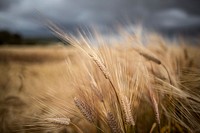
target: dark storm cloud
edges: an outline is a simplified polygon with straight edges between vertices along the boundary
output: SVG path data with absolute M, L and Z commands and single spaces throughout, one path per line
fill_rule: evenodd
M 13 3 L 13 0 L 0 0 L 0 11 L 8 10 L 11 6 L 12 8 L 12 5 L 14 5 L 18 3 L 19 1 L 20 0 L 15 0 Z
M 149 18 L 147 18 L 146 24 L 149 28 L 158 30 L 159 31 L 169 34 L 173 34 L 180 33 L 188 35 L 191 34 L 191 35 L 198 34 L 200 33 L 200 16 L 189 13 L 181 9 L 175 8 L 171 8 L 173 9 L 169 9 L 158 12 Z
M 113 24 L 122 23 L 122 24 L 127 21 L 131 21 L 132 23 L 136 23 L 140 22 L 146 27 L 156 29 L 164 32 L 177 31 L 191 32 L 195 31 L 194 33 L 198 32 L 199 29 L 194 27 L 199 27 L 200 23 L 200 1 L 198 0 L 156 0 L 55 0 L 0 0 L 0 29 L 8 29 L 12 31 L 17 31 L 22 33 L 26 35 L 39 35 L 39 33 L 44 34 L 48 32 L 37 19 L 37 13 L 35 13 L 35 9 L 39 10 L 42 14 L 68 31 L 72 32 L 78 27 L 95 25 L 100 27 L 102 31 L 105 31 L 107 28 L 112 27 Z
M 184 10 L 191 14 L 196 15 L 200 15 L 200 1 L 198 0 L 175 0 L 176 2 L 177 7 L 179 7 L 179 8 Z

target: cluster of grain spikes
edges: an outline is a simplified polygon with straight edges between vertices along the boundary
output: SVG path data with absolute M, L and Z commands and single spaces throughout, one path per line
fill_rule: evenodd
M 123 58 L 125 59 L 121 62 L 116 57 L 120 55 L 115 55 L 116 51 L 109 51 L 106 46 L 103 49 L 104 54 L 110 55 L 110 57 L 106 56 L 107 62 L 103 62 L 98 56 L 100 55 L 94 55 L 88 54 L 92 62 L 86 66 L 95 70 L 86 70 L 86 75 L 88 74 L 89 79 L 87 80 L 92 81 L 92 85 L 88 86 L 86 84 L 88 83 L 82 83 L 85 85 L 83 89 L 80 94 L 80 97 L 84 97 L 85 101 L 85 103 L 89 103 L 90 105 L 94 105 L 94 109 L 97 113 L 99 118 L 97 119 L 101 124 L 95 126 L 100 126 L 99 128 L 108 126 L 112 132 L 130 132 L 134 131 L 135 122 L 134 115 L 138 112 L 134 112 L 137 110 L 138 106 L 134 105 L 140 103 L 140 99 L 143 94 L 148 92 L 142 87 L 146 87 L 149 79 L 142 79 L 143 75 L 142 74 L 141 68 L 136 68 L 136 70 L 130 71 L 129 65 L 133 66 L 133 64 L 127 64 L 127 56 Z M 149 90 L 149 96 L 153 105 L 154 110 L 156 115 L 156 121 L 160 127 L 160 119 L 159 115 L 158 106 L 152 90 Z M 94 124 L 89 118 L 95 117 L 91 115 L 85 115 L 92 113 L 83 113 L 85 112 L 89 112 L 90 108 L 86 109 L 85 106 L 77 106 L 78 107 L 88 121 Z M 139 57 L 141 56 L 136 53 L 132 54 Z M 142 70 L 147 71 L 147 68 L 143 67 Z M 95 97 L 99 99 L 99 101 L 94 101 Z M 139 67 L 145 65 L 138 63 Z M 82 92 L 88 93 L 84 96 Z M 108 129 L 101 130 L 108 132 Z M 110 53 L 105 53 L 107 49 Z M 121 64 L 124 60 L 126 64 Z M 110 67 L 109 69 L 105 64 L 109 65 Z M 145 72 L 146 76 L 149 74 Z M 134 102 L 133 106 L 131 101 Z M 77 104 L 77 100 L 74 102 Z M 91 67 L 88 65 L 92 65 Z M 113 63 L 111 64 L 108 63 Z M 98 85 L 97 83 L 98 80 Z M 81 86 L 76 86 L 79 87 Z
M 188 131 L 193 132 L 195 128 L 199 128 L 200 124 L 197 119 L 193 119 L 196 115 L 199 117 L 199 105 L 199 94 L 194 94 L 189 92 L 188 88 L 180 83 L 180 79 L 182 68 L 187 66 L 179 66 L 182 65 L 179 61 L 184 62 L 182 58 L 182 54 L 179 50 L 175 51 L 168 45 L 166 53 L 158 54 L 146 46 L 132 46 L 130 40 L 124 40 L 122 41 L 128 45 L 115 47 L 113 46 L 102 45 L 97 49 L 93 48 L 90 41 L 82 36 L 80 40 L 70 38 L 70 43 L 85 54 L 80 57 L 85 59 L 80 66 L 80 75 L 74 78 L 73 87 L 78 90 L 76 96 L 74 99 L 74 103 L 87 121 L 96 127 L 96 132 L 114 132 L 118 133 L 123 132 L 123 133 L 134 132 L 148 132 L 153 130 L 155 126 L 154 122 L 156 121 L 158 132 L 175 131 Z M 62 33 L 57 35 L 63 40 L 69 41 L 67 35 L 62 35 L 64 34 L 55 28 L 57 34 L 58 33 Z M 145 122 L 147 126 L 143 129 L 140 128 Z M 106 42 L 100 39 L 99 43 L 105 44 Z M 141 117 L 147 117 L 147 119 L 142 119 Z M 152 53 L 157 56 L 158 57 L 152 56 Z

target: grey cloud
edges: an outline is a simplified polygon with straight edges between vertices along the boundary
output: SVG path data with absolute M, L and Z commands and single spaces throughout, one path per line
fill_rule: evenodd
M 175 4 L 177 7 L 178 8 L 179 8 L 183 10 L 184 10 L 190 14 L 196 15 L 200 15 L 200 1 L 198 0 L 175 0 Z
M 0 18 L 1 20 L 0 29 L 5 28 L 23 33 L 24 34 L 28 34 L 27 31 L 36 33 L 38 31 L 44 32 L 42 23 L 37 20 L 37 13 L 35 13 L 35 9 L 39 10 L 45 17 L 49 19 L 58 24 L 65 29 L 72 32 L 78 27 L 95 25 L 101 27 L 103 32 L 108 28 L 112 27 L 112 25 L 118 22 L 124 23 L 129 20 L 134 23 L 140 22 L 144 24 L 144 26 L 156 28 L 161 29 L 167 29 L 172 30 L 182 28 L 188 28 L 198 27 L 199 25 L 200 9 L 198 0 L 191 0 L 191 2 L 187 0 L 165 0 L 167 1 L 159 0 L 55 0 L 17 0 L 3 0 L 4 2 L 1 1 L 0 4 L 3 3 L 0 7 L 7 8 L 6 12 L 0 12 Z
M 152 17 L 153 21 L 153 24 L 158 26 L 161 27 L 165 28 L 182 27 L 186 27 L 194 25 L 198 25 L 199 24 L 200 26 L 200 16 L 195 16 L 187 13 L 182 10 L 176 9 L 172 9 L 164 11 L 163 11 L 156 14 Z
M 152 16 L 146 24 L 147 26 L 157 30 L 160 31 L 170 34 L 175 33 L 179 33 L 190 34 L 199 33 L 200 31 L 200 16 L 193 15 L 188 13 L 185 11 L 175 8 L 177 9 L 170 9 L 163 11 L 157 13 Z
M 19 0 L 15 0 L 13 3 L 13 0 L 0 0 L 0 11 L 5 11 L 10 9 L 8 8 L 10 8 L 14 5 L 19 3 L 21 1 Z

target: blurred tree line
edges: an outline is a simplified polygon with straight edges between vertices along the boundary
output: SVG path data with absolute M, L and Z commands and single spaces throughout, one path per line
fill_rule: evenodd
M 58 39 L 54 37 L 40 38 L 25 38 L 21 35 L 17 33 L 12 33 L 8 31 L 4 30 L 0 31 L 0 45 L 13 45 L 11 44 L 16 45 L 26 45 L 41 44 L 48 44 L 54 42 L 58 42 Z
M 3 30 L 4 31 L 0 31 L 0 44 L 22 44 L 23 40 L 22 36 L 19 34 L 15 33 L 11 33 L 7 31 Z

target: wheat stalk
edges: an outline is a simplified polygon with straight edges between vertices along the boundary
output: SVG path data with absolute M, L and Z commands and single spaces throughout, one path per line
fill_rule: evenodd
M 94 111 L 90 108 L 92 107 L 89 107 L 86 103 L 79 99 L 75 97 L 74 100 L 74 102 L 75 104 L 83 115 L 84 117 L 85 115 L 85 117 L 90 123 L 94 123 L 96 120 L 96 116 L 94 115 Z
M 160 116 L 158 107 L 158 103 L 157 102 L 154 94 L 152 90 L 150 89 L 152 88 L 147 89 L 149 90 L 149 95 L 151 102 L 153 106 L 153 110 L 154 110 L 156 121 L 158 125 L 159 133 L 160 131 Z
M 91 78 L 92 80 L 90 83 L 92 89 L 95 94 L 101 102 L 104 102 L 103 96 L 99 89 L 98 88 L 97 84 L 96 83 L 93 78 Z
M 69 118 L 46 118 L 45 121 L 46 121 L 53 124 L 64 125 L 69 125 L 71 121 L 70 120 Z
M 121 116 L 122 118 L 123 116 L 123 115 L 122 111 L 120 107 L 121 107 L 119 97 L 116 89 L 111 79 L 111 78 L 110 74 L 108 70 L 102 61 L 95 56 L 95 55 L 88 53 L 88 54 L 96 64 L 99 68 L 103 74 L 106 79 L 108 79 L 109 82 L 112 87 L 113 90 L 116 97 L 118 106 Z
M 159 65 L 161 64 L 161 61 L 155 57 L 152 56 L 146 53 L 140 52 L 139 53 L 139 54 L 146 58 L 146 59 L 151 61 Z
M 166 66 L 163 64 L 162 63 L 160 60 L 155 57 L 148 54 L 147 53 L 139 52 L 140 56 L 141 55 L 148 60 L 149 60 L 159 65 L 162 65 L 163 67 L 166 71 L 167 72 L 170 83 L 172 86 L 172 81 L 168 70 Z
M 119 125 L 114 116 L 111 112 L 108 112 L 106 118 L 107 116 L 107 121 L 112 133 L 122 133 L 122 131 L 119 126 Z
M 99 57 L 97 57 L 92 54 L 90 54 L 88 53 L 91 58 L 97 65 L 104 75 L 106 79 L 110 79 L 110 74 L 107 69 L 103 63 L 104 62 L 99 61 L 101 60 L 97 58 Z
M 134 126 L 135 124 L 135 123 L 134 119 L 132 115 L 131 106 L 129 101 L 127 97 L 126 96 L 121 96 L 122 98 L 121 102 L 122 100 L 122 105 L 125 115 L 125 121 L 126 123 L 131 125 Z

